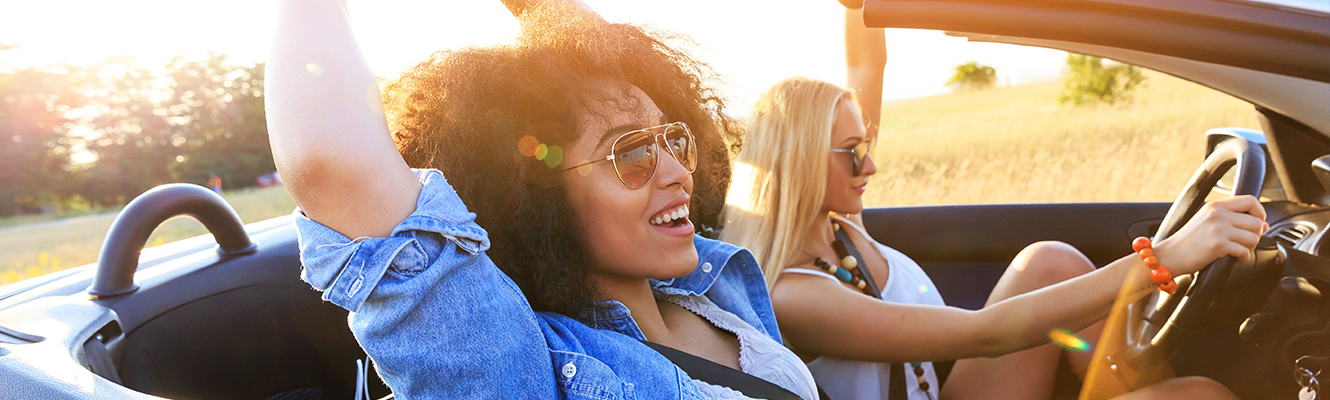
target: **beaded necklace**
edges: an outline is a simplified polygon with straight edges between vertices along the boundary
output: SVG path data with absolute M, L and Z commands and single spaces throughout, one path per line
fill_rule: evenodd
M 858 268 L 860 264 L 858 257 L 851 253 L 845 242 L 849 240 L 848 235 L 841 233 L 842 228 L 838 222 L 833 219 L 830 221 L 834 232 L 838 232 L 837 237 L 832 243 L 832 248 L 841 262 L 841 267 L 831 264 L 822 258 L 813 255 L 801 250 L 806 255 L 813 257 L 813 264 L 840 280 L 858 288 L 864 294 L 877 299 L 881 299 L 880 293 L 875 293 L 875 285 L 870 287 L 868 283 L 868 279 L 862 269 Z M 917 387 L 931 400 L 930 385 L 924 376 L 925 372 L 921 362 L 910 362 L 911 369 L 917 380 Z M 892 368 L 902 367 L 904 365 L 893 363 Z
M 812 256 L 812 254 L 804 253 L 814 258 L 812 263 L 843 282 L 849 283 L 854 286 L 867 295 L 872 296 L 871 290 L 867 286 L 867 280 L 863 275 L 862 271 L 858 268 L 858 259 L 848 253 L 848 251 L 843 241 L 838 239 L 832 242 L 833 248 L 839 257 L 843 268 L 829 263 L 821 257 Z

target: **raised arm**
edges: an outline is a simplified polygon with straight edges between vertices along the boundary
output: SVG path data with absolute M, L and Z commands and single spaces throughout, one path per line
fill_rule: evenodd
M 388 236 L 394 227 L 414 211 L 421 185 L 398 152 L 389 134 L 377 83 L 352 34 L 344 0 L 281 0 L 274 42 L 265 68 L 265 107 L 271 145 L 277 168 L 287 188 L 306 216 L 325 225 L 350 238 Z
M 887 51 L 885 45 L 884 29 L 878 28 L 867 28 L 863 21 L 863 9 L 859 8 L 847 8 L 845 12 L 845 44 L 847 75 L 847 89 L 854 93 L 859 104 L 867 129 L 867 137 L 876 138 L 880 122 L 882 90 L 884 82 L 884 71 L 887 61 Z
M 948 307 L 888 303 L 870 298 L 828 279 L 798 274 L 785 274 L 778 283 L 772 299 L 783 337 L 801 351 L 847 359 L 880 362 L 911 362 L 999 356 L 1049 342 L 1048 332 L 1056 328 L 1078 331 L 1106 317 L 1121 286 L 1130 274 L 1140 275 L 1129 281 L 1150 282 L 1147 269 L 1139 257 L 1133 253 L 1095 271 L 1064 282 L 1010 298 L 977 311 Z M 1156 245 L 1156 256 L 1177 275 L 1195 272 L 1220 256 L 1232 255 L 1244 260 L 1264 229 L 1265 212 L 1257 200 L 1249 195 L 1208 204 L 1174 236 Z M 1156 289 L 1154 284 L 1132 288 L 1141 294 Z

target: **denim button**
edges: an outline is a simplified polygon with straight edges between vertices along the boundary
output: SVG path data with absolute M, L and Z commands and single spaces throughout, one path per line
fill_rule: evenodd
M 569 362 L 563 366 L 562 370 L 562 374 L 567 378 L 571 379 L 576 373 L 577 369 L 573 363 Z
M 705 273 L 710 273 L 712 270 L 712 264 L 708 262 L 704 262 L 701 267 L 702 271 Z

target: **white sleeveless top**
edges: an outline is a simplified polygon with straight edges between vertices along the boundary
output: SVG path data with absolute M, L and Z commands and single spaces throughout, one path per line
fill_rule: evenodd
M 821 356 L 806 364 L 829 398 L 839 400 L 887 400 L 889 394 L 890 364 L 850 360 Z M 946 305 L 932 281 L 915 261 L 895 249 L 873 242 L 888 264 L 888 278 L 881 289 L 881 300 L 894 303 L 936 305 L 941 306 Z M 904 364 L 906 370 L 904 374 L 908 397 L 912 400 L 926 400 L 937 399 L 939 387 L 937 376 L 930 361 L 921 364 L 925 372 L 924 376 L 929 384 L 928 394 L 921 390 L 909 364 Z M 782 273 L 795 273 L 827 277 L 841 284 L 840 279 L 821 271 L 798 268 L 788 268 Z M 842 227 L 852 227 L 864 238 L 872 238 L 855 224 L 842 220 Z
M 763 332 L 759 331 L 737 316 L 721 308 L 703 296 L 691 296 L 665 295 L 660 298 L 675 304 L 702 317 L 718 328 L 735 334 L 739 343 L 739 362 L 742 372 L 762 379 L 777 385 L 807 400 L 818 400 L 818 395 L 813 376 L 798 356 Z M 697 386 L 704 396 L 712 400 L 749 400 L 750 398 L 735 390 L 722 386 L 714 385 L 693 378 L 693 383 Z

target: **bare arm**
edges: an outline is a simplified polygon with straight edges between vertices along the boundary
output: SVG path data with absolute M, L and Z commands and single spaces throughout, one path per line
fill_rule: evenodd
M 274 42 L 265 69 L 265 105 L 271 145 L 277 168 L 293 198 L 307 216 L 351 238 L 389 236 L 394 227 L 414 211 L 421 185 L 398 152 L 389 134 L 377 83 L 353 36 L 344 2 L 336 0 L 284 0 L 280 3 Z
M 1091 274 L 1033 292 L 1014 297 L 977 311 L 941 306 L 890 303 L 873 299 L 828 279 L 800 274 L 788 274 L 779 281 L 773 295 L 773 302 L 784 338 L 802 352 L 848 359 L 881 362 L 901 362 L 999 356 L 1048 342 L 1048 332 L 1056 328 L 1079 330 L 1105 317 L 1120 284 L 1129 272 L 1140 274 L 1148 281 L 1148 272 L 1138 258 L 1129 255 Z
M 902 362 L 999 356 L 1049 342 L 1048 333 L 1057 327 L 1077 332 L 1106 316 L 1122 284 L 1130 274 L 1140 275 L 1131 281 L 1151 282 L 1139 256 L 1129 255 L 1091 273 L 1051 286 L 1010 298 L 977 311 L 949 307 L 888 303 L 871 298 L 828 279 L 798 274 L 788 274 L 781 277 L 772 293 L 772 301 L 784 338 L 801 352 L 856 360 L 882 362 Z M 1246 196 L 1209 204 L 1175 236 L 1156 245 L 1156 256 L 1177 275 L 1197 271 L 1219 256 L 1232 255 L 1245 258 L 1259 239 L 1259 233 L 1264 230 L 1265 212 L 1253 197 Z M 1138 294 L 1156 290 L 1154 284 L 1133 288 Z
M 854 93 L 859 103 L 868 132 L 868 137 L 875 138 L 880 124 L 881 104 L 884 71 L 887 61 L 887 52 L 885 45 L 884 29 L 878 28 L 868 28 L 864 25 L 862 8 L 847 8 L 845 12 L 845 45 L 847 72 L 847 89 Z

